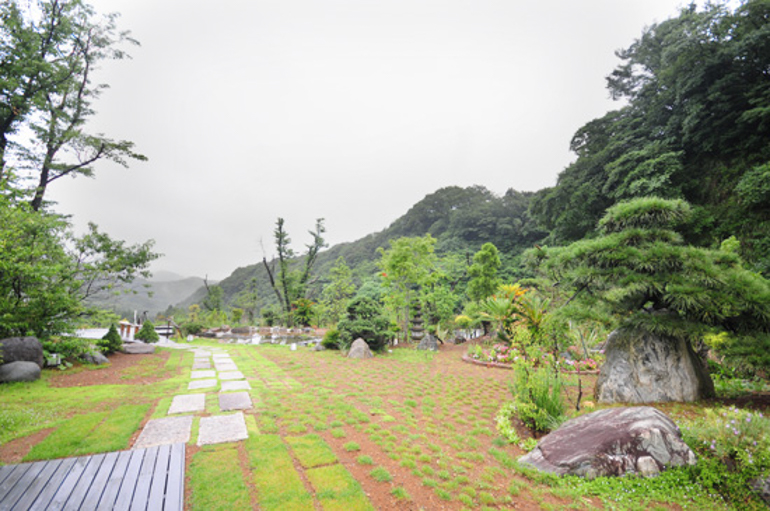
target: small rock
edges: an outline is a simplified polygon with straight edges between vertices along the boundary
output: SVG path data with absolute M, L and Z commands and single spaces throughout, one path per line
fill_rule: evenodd
M 753 490 L 757 492 L 762 500 L 764 501 L 767 506 L 770 506 L 770 477 L 763 478 L 757 479 L 751 482 L 751 486 Z
M 313 349 L 315 350 L 313 351 L 324 351 L 327 349 L 321 342 L 317 343 Z
M 30 382 L 39 379 L 41 374 L 41 369 L 35 362 L 25 361 L 16 361 L 6 364 L 0 365 L 0 382 L 6 383 L 15 382 Z
M 416 348 L 416 349 L 420 350 L 433 351 L 438 351 L 438 344 L 434 336 L 430 334 L 426 334 L 428 335 L 424 336 Z
M 86 354 L 82 356 L 83 361 L 87 363 L 97 365 L 108 364 L 109 362 L 106 356 L 97 350 L 94 350 L 94 352 Z
M 373 355 L 367 343 L 361 338 L 357 338 L 353 343 L 347 357 L 355 359 L 366 359 L 373 358 Z

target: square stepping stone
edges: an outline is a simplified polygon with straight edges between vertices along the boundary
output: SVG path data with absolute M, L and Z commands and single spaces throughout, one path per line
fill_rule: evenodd
M 205 407 L 205 394 L 190 394 L 186 395 L 179 395 L 174 397 L 168 412 L 168 415 L 179 413 L 186 413 L 204 411 Z
M 222 364 L 215 363 L 215 369 L 218 371 L 234 371 L 238 370 L 237 366 L 236 365 L 232 363 Z
M 133 447 L 135 449 L 140 449 L 160 445 L 188 442 L 190 438 L 193 416 L 183 416 L 169 417 L 150 420 L 145 426 Z
M 225 392 L 247 390 L 251 390 L 251 386 L 248 381 L 244 380 L 232 380 L 228 381 L 221 381 L 220 392 Z
M 195 370 L 200 370 L 211 369 L 211 365 L 210 360 L 206 359 L 204 360 L 199 360 L 201 361 L 196 360 L 193 364 L 192 369 Z
M 215 361 L 218 360 L 223 360 L 232 361 L 232 359 L 230 355 L 228 354 L 214 354 L 213 357 Z
M 210 378 L 216 378 L 216 371 L 212 370 L 193 370 L 191 373 L 191 379 Z
M 199 434 L 197 444 L 198 446 L 229 442 L 234 442 L 248 438 L 248 433 L 246 427 L 245 420 L 242 411 L 232 415 L 223 415 L 203 417 L 200 420 Z
M 209 388 L 214 387 L 218 384 L 216 379 L 203 379 L 199 380 L 193 381 L 188 384 L 188 390 L 193 390 Z
M 221 411 L 244 410 L 252 408 L 252 402 L 248 392 L 237 392 L 235 393 L 227 393 L 219 395 L 219 405 Z
M 239 371 L 227 371 L 219 373 L 219 380 L 241 380 L 245 379 L 243 373 Z

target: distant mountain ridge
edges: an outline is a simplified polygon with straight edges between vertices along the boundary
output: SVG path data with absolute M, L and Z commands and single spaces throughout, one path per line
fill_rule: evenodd
M 357 285 L 372 278 L 377 270 L 376 264 L 379 259 L 378 248 L 388 248 L 390 240 L 405 236 L 412 237 L 430 234 L 437 239 L 436 250 L 438 254 L 457 253 L 470 257 L 485 242 L 493 242 L 505 257 L 514 257 L 542 239 L 548 233 L 538 228 L 528 212 L 532 193 L 510 189 L 500 197 L 480 185 L 463 188 L 456 186 L 445 187 L 427 195 L 385 229 L 351 242 L 337 244 L 319 253 L 313 272 L 315 284 L 311 288 L 311 295 L 318 295 L 323 285 L 329 281 L 326 277 L 340 255 L 352 270 Z M 277 302 L 262 262 L 255 260 L 255 264 L 238 268 L 218 284 L 223 288 L 225 304 L 235 307 L 252 281 L 256 284 L 258 300 L 257 310 Z M 176 306 L 184 312 L 192 303 L 200 303 L 207 293 L 202 286 Z
M 149 279 L 138 278 L 132 284 L 114 289 L 109 292 L 102 292 L 92 297 L 88 301 L 89 305 L 95 305 L 102 309 L 112 310 L 120 315 L 132 319 L 134 310 L 140 315 L 147 311 L 149 318 L 163 312 L 178 303 L 186 299 L 203 285 L 203 279 L 198 277 L 184 277 L 169 271 L 160 271 Z

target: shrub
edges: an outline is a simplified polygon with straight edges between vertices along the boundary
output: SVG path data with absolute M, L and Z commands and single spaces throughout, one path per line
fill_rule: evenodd
M 205 325 L 201 322 L 193 320 L 181 323 L 180 327 L 184 336 L 191 335 L 196 335 L 200 333 L 205 329 Z
M 511 390 L 514 398 L 514 406 L 517 414 L 522 421 L 533 430 L 546 432 L 556 428 L 564 421 L 565 406 L 562 392 L 564 385 L 557 371 L 551 364 L 542 363 L 535 367 L 530 363 L 524 360 L 514 361 L 514 378 Z
M 50 354 L 58 354 L 64 360 L 74 361 L 84 355 L 92 352 L 91 344 L 92 340 L 74 337 L 52 337 L 41 342 L 44 350 Z
M 105 354 L 110 354 L 122 349 L 122 340 L 114 323 L 110 327 L 108 332 L 101 339 L 96 341 L 97 348 Z
M 339 330 L 333 328 L 326 331 L 321 342 L 322 346 L 328 349 L 339 349 L 340 334 Z
M 159 336 L 155 331 L 153 323 L 147 319 L 143 324 L 140 330 L 136 333 L 135 337 L 137 340 L 141 340 L 148 343 L 154 343 L 159 340 Z

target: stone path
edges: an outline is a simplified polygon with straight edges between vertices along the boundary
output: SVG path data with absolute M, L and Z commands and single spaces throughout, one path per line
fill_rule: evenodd
M 150 420 L 140 434 L 133 448 L 137 449 L 189 441 L 194 420 L 199 417 L 198 437 L 196 441 L 198 446 L 219 443 L 239 441 L 248 438 L 248 432 L 242 411 L 252 409 L 253 403 L 248 392 L 251 386 L 230 355 L 217 348 L 193 348 L 194 360 L 190 375 L 192 381 L 188 385 L 187 391 L 203 390 L 203 392 L 180 394 L 174 396 L 167 413 L 168 417 Z M 207 397 L 217 391 L 218 411 L 205 418 Z

